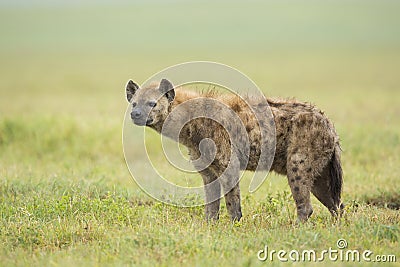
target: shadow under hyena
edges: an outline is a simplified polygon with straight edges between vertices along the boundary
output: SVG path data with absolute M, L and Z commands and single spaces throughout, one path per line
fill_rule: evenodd
M 154 83 L 142 89 L 130 79 L 126 86 L 126 97 L 132 107 L 131 118 L 134 124 L 149 127 L 180 142 L 188 148 L 190 157 L 203 179 L 206 199 L 205 213 L 207 219 L 219 219 L 221 193 L 225 198 L 226 206 L 232 220 L 239 220 L 242 216 L 239 184 L 240 170 L 254 171 L 267 160 L 262 158 L 262 144 L 270 144 L 271 139 L 275 140 L 275 152 L 271 158 L 272 165 L 261 166 L 272 170 L 287 177 L 296 206 L 299 221 L 306 221 L 311 215 L 313 211 L 310 200 L 311 193 L 336 217 L 344 207 L 341 203 L 342 179 L 339 138 L 331 121 L 319 109 L 308 103 L 267 99 L 265 105 L 256 99 L 243 99 L 237 96 L 227 96 L 212 92 L 199 93 L 174 87 L 170 81 L 162 79 L 160 83 Z M 259 109 L 268 108 L 272 115 L 257 119 L 251 109 L 255 107 Z M 170 131 L 164 131 L 163 127 L 167 124 L 183 126 L 174 134 L 174 127 L 170 127 Z M 242 123 L 235 123 L 228 117 L 236 115 Z M 222 117 L 222 123 L 214 120 L 212 116 Z M 214 147 L 203 140 L 214 140 Z M 262 134 L 262 128 L 267 129 L 266 134 Z M 217 102 L 229 108 L 221 108 Z M 208 116 L 196 116 L 196 114 L 205 114 Z

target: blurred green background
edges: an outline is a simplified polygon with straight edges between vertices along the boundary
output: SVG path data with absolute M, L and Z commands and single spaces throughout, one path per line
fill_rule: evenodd
M 3 104 L 11 99 L 13 111 L 24 110 L 23 114 L 45 111 L 58 112 L 75 110 L 76 103 L 86 111 L 120 114 L 124 108 L 119 95 L 127 78 L 132 78 L 140 82 L 162 68 L 185 61 L 196 60 L 218 61 L 235 67 L 247 74 L 269 95 L 296 96 L 310 101 L 318 100 L 318 93 L 332 95 L 328 102 L 336 102 L 337 107 L 333 115 L 342 113 L 340 103 L 349 99 L 354 90 L 364 91 L 352 100 L 355 105 L 379 95 L 384 90 L 395 94 L 398 84 L 398 75 L 400 32 L 398 14 L 400 4 L 396 1 L 252 1 L 246 3 L 238 1 L 137 1 L 127 2 L 111 1 L 74 3 L 66 2 L 17 2 L 1 3 L 0 19 L 1 49 L 1 113 L 10 114 L 10 105 Z M 44 99 L 48 99 L 46 107 L 40 104 Z M 372 114 L 374 108 L 370 106 L 366 113 Z
M 38 131 L 35 120 L 47 119 L 42 128 L 43 134 L 56 133 L 71 124 L 79 128 L 73 137 L 78 150 L 86 150 L 90 154 L 96 154 L 96 150 L 84 138 L 86 133 L 91 143 L 101 140 L 98 145 L 103 157 L 117 158 L 118 165 L 122 165 L 121 127 L 126 105 L 123 87 L 129 78 L 141 83 L 154 73 L 171 65 L 194 60 L 209 60 L 227 64 L 238 69 L 254 80 L 267 96 L 293 97 L 316 104 L 334 120 L 343 141 L 344 157 L 354 152 L 367 161 L 382 161 L 386 158 L 397 157 L 399 137 L 400 70 L 400 20 L 398 14 L 400 3 L 395 1 L 183 1 L 2 1 L 0 7 L 0 118 L 23 124 L 22 128 L 28 128 L 27 133 L 8 146 L 9 154 L 1 153 L 5 161 L 22 162 L 24 157 L 29 158 L 25 163 L 30 166 L 37 157 L 30 157 L 29 151 L 56 157 L 58 140 L 51 151 L 41 150 L 40 133 L 30 137 L 29 123 Z M 351 157 L 347 169 L 361 162 Z M 129 175 L 121 170 L 121 176 L 116 181 L 124 180 Z M 380 151 L 371 152 L 370 146 L 381 146 Z M 30 142 L 33 138 L 39 143 L 35 149 Z M 103 146 L 110 147 L 112 152 L 105 150 Z M 399 171 L 390 168 L 387 172 Z M 78 130 L 87 131 L 80 135 Z
M 208 60 L 227 64 L 245 73 L 269 96 L 295 98 L 317 104 L 334 122 L 342 141 L 345 182 L 343 198 L 346 203 L 360 202 L 365 195 L 378 195 L 382 192 L 399 192 L 400 158 L 400 1 L 389 0 L 375 1 L 160 1 L 4 1 L 0 2 L 0 161 L 2 233 L 9 264 L 19 257 L 23 263 L 31 262 L 25 252 L 40 246 L 47 254 L 39 255 L 36 262 L 46 262 L 54 247 L 63 240 L 69 240 L 67 247 L 93 240 L 113 244 L 114 235 L 107 236 L 115 222 L 101 222 L 104 215 L 88 210 L 103 228 L 80 239 L 81 215 L 71 214 L 68 231 L 47 228 L 47 208 L 37 215 L 38 231 L 29 232 L 31 221 L 16 207 L 23 207 L 35 214 L 34 196 L 47 203 L 57 203 L 68 192 L 73 195 L 86 194 L 87 187 L 74 187 L 78 183 L 95 184 L 102 190 L 127 190 L 137 198 L 145 198 L 132 181 L 123 158 L 121 137 L 122 123 L 127 106 L 124 87 L 129 78 L 141 83 L 154 73 L 172 65 L 192 60 Z M 399 245 L 391 239 L 383 245 L 366 234 L 357 242 L 358 232 L 368 233 L 375 221 L 377 212 L 367 209 L 362 224 L 354 231 L 347 229 L 352 243 L 363 247 L 364 242 L 374 242 L 371 246 L 384 252 L 387 247 Z M 287 180 L 272 175 L 254 197 L 254 208 L 244 205 L 245 218 L 258 211 L 257 201 L 265 201 L 265 195 L 288 191 Z M 381 224 L 399 224 L 398 214 L 381 209 Z M 218 253 L 229 253 L 231 243 L 217 238 L 215 242 L 226 242 L 227 247 L 210 257 L 211 262 L 220 257 Z M 277 237 L 282 237 L 288 230 L 279 226 L 288 219 L 283 215 L 277 223 Z M 146 240 L 165 235 L 149 227 L 151 234 L 139 240 Z M 184 209 L 176 216 L 185 220 L 178 225 L 184 225 L 191 212 Z M 243 249 L 243 254 L 253 258 L 258 248 Z M 155 223 L 166 214 L 150 217 L 144 210 L 146 219 Z M 235 238 L 239 248 L 248 240 L 238 234 Z M 330 216 L 314 199 L 317 213 Z M 207 259 L 207 254 L 195 252 L 198 262 Z M 292 238 L 281 240 L 291 245 L 298 236 L 294 231 Z M 100 253 L 119 256 L 100 245 Z M 195 247 L 203 241 L 201 233 L 190 247 Z M 237 264 L 243 264 L 239 254 L 231 258 Z M 45 236 L 47 232 L 61 234 L 57 238 Z M 128 251 L 141 258 L 144 251 Z M 81 257 L 92 257 L 92 252 L 83 251 Z M 126 227 L 115 235 L 125 237 Z M 160 255 L 158 263 L 171 255 Z M 56 216 L 48 222 L 58 224 Z M 333 235 L 329 241 L 332 245 L 337 237 Z M 176 229 L 167 229 L 168 234 L 175 233 Z M 163 249 L 170 251 L 169 243 L 167 242 Z M 49 186 L 53 183 L 61 183 L 59 187 Z M 20 230 L 25 223 L 28 230 Z M 23 240 L 13 242 L 15 236 Z M 398 204 L 398 193 L 393 201 Z M 36 243 L 37 234 L 42 239 Z M 249 195 L 244 188 L 245 199 Z

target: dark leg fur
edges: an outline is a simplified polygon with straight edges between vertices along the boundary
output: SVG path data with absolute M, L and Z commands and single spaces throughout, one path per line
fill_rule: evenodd
M 233 156 L 230 160 L 231 160 L 224 172 L 220 176 L 220 181 L 225 197 L 226 206 L 229 213 L 233 221 L 238 221 L 242 218 L 241 206 L 241 202 L 239 182 L 240 174 L 240 167 L 239 162 L 237 158 Z M 221 167 L 217 169 L 222 169 Z
M 215 173 L 210 169 L 205 169 L 201 171 L 200 170 L 201 177 L 202 176 L 205 187 L 205 194 L 206 200 L 205 198 L 206 203 L 205 208 L 205 215 L 207 220 L 218 220 L 219 218 L 220 201 L 221 195 L 221 187 L 219 181 L 216 181 L 217 177 Z
M 337 146 L 332 156 L 332 159 L 324 169 L 323 171 L 314 181 L 312 189 L 312 192 L 319 201 L 325 206 L 326 206 L 333 216 L 337 216 L 340 215 L 344 207 L 344 206 L 341 202 L 342 178 L 342 170 L 340 162 L 340 155 L 338 151 L 339 147 Z

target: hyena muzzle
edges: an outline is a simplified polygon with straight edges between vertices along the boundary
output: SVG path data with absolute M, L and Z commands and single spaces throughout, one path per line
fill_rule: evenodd
M 203 179 L 206 198 L 205 214 L 207 219 L 219 219 L 220 197 L 224 195 L 228 212 L 233 220 L 239 220 L 242 216 L 240 198 L 239 178 L 241 170 L 255 171 L 260 158 L 261 137 L 259 123 L 269 123 L 255 119 L 246 101 L 236 96 L 221 96 L 213 92 L 199 93 L 179 88 L 175 88 L 169 80 L 162 79 L 160 83 L 154 83 L 144 88 L 140 88 L 135 82 L 129 80 L 126 86 L 126 96 L 128 101 L 132 106 L 131 119 L 137 125 L 150 127 L 160 133 L 167 134 L 161 131 L 168 116 L 173 121 L 179 122 L 183 113 L 179 112 L 173 113 L 174 109 L 186 101 L 202 98 L 211 98 L 222 102 L 236 113 L 245 126 L 247 135 L 251 144 L 250 151 L 241 151 L 240 144 L 232 151 L 231 141 L 225 129 L 214 120 L 206 118 L 196 118 L 185 124 L 175 139 L 187 147 L 191 158 L 195 163 L 202 153 L 199 147 L 201 140 L 208 138 L 212 139 L 216 146 L 216 152 L 210 165 L 205 168 L 197 167 Z M 339 138 L 331 121 L 318 109 L 311 104 L 294 101 L 287 101 L 266 99 L 273 116 L 271 124 L 275 126 L 276 144 L 271 170 L 287 176 L 291 191 L 296 204 L 298 219 L 305 222 L 311 215 L 313 211 L 310 200 L 311 193 L 335 216 L 339 215 L 343 207 L 341 203 L 342 179 Z M 225 114 L 216 106 L 205 105 L 203 101 L 198 101 L 184 108 L 184 114 L 192 114 L 202 109 L 208 112 L 215 110 L 221 117 Z M 250 156 L 245 160 L 240 156 L 246 153 Z M 253 104 L 257 106 L 257 100 L 252 99 Z M 232 167 L 226 172 L 228 164 Z

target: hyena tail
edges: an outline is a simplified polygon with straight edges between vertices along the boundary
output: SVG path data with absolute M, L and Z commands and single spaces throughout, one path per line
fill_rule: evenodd
M 343 183 L 343 173 L 341 165 L 340 155 L 341 149 L 338 143 L 335 147 L 330 164 L 330 185 L 331 195 L 334 201 L 335 206 L 341 209 L 341 211 L 344 207 L 342 203 L 341 202 L 341 195 Z

